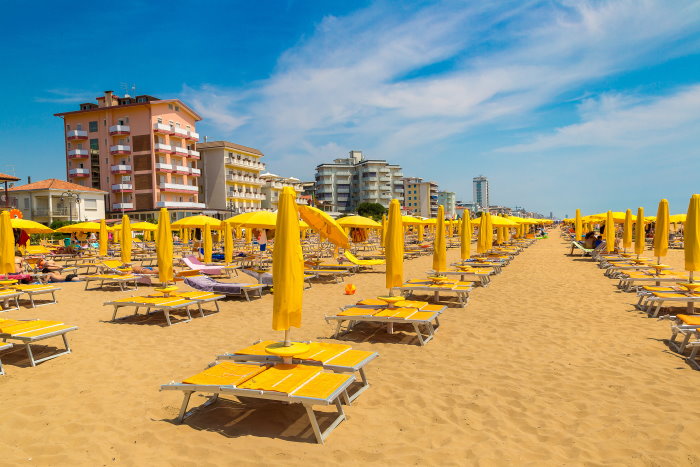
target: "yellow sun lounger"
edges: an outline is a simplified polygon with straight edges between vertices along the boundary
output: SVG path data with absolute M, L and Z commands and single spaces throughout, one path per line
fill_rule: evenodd
M 362 267 L 370 267 L 378 265 L 382 265 L 386 263 L 386 261 L 382 259 L 376 259 L 360 260 L 353 254 L 349 250 L 345 250 L 344 255 L 349 261 L 355 265 Z
M 10 343 L 6 343 L 0 342 L 0 351 L 2 351 L 11 348 L 13 345 Z M 0 375 L 5 375 L 1 360 L 0 361 Z
M 188 322 L 192 320 L 189 307 L 193 305 L 197 305 L 196 301 L 175 296 L 167 297 L 150 297 L 144 296 L 140 297 L 131 297 L 120 299 L 105 303 L 105 305 L 113 305 L 114 311 L 111 321 L 115 321 L 118 310 L 123 307 L 136 307 L 133 316 L 139 315 L 139 308 L 146 308 L 146 315 L 152 312 L 151 310 L 162 311 L 166 319 L 168 326 L 181 323 L 172 323 L 170 317 L 170 312 L 177 310 L 184 310 L 187 315 L 188 319 L 181 322 Z
M 440 275 L 451 276 L 460 276 L 460 281 L 466 281 L 467 276 L 475 276 L 479 282 L 480 285 L 486 287 L 490 282 L 490 277 L 494 272 L 494 268 L 477 268 L 460 266 L 459 268 L 455 270 L 443 271 L 439 273 Z M 429 275 L 434 275 L 439 274 L 432 270 L 431 270 L 426 272 Z
M 645 309 L 650 317 L 658 317 L 658 316 L 663 305 L 669 302 L 672 303 L 686 304 L 691 303 L 696 303 L 700 302 L 700 294 L 695 294 L 685 291 L 678 291 L 676 292 L 654 292 L 649 296 L 647 298 L 645 304 Z
M 32 308 L 40 306 L 58 303 L 54 293 L 62 288 L 46 284 L 18 284 L 11 287 L 13 289 L 28 295 Z M 51 296 L 51 301 L 37 304 L 34 299 L 35 296 L 43 295 L 50 294 Z
M 19 309 L 19 298 L 22 294 L 22 292 L 12 289 L 0 289 L 0 312 L 5 312 Z M 10 302 L 14 300 L 15 306 L 10 308 Z
M 305 269 L 304 272 L 307 275 L 312 275 L 316 278 L 332 278 L 335 283 L 342 282 L 344 279 L 344 277 L 350 275 L 350 271 L 346 269 Z
M 77 330 L 78 326 L 67 325 L 58 321 L 36 320 L 8 320 L 0 319 L 0 339 L 7 341 L 16 341 L 19 343 L 24 344 L 32 366 L 47 360 L 52 359 L 65 354 L 71 353 L 66 334 L 71 331 Z M 65 350 L 61 352 L 39 359 L 34 358 L 31 348 L 31 344 L 56 336 L 61 336 L 65 346 Z
M 449 280 L 442 283 L 434 283 L 428 279 L 414 279 L 408 281 L 401 286 L 393 287 L 390 292 L 397 290 L 405 296 L 410 297 L 416 291 L 429 292 L 433 292 L 433 299 L 435 303 L 439 303 L 440 299 L 440 293 L 451 293 L 455 294 L 461 307 L 466 307 L 469 297 L 469 293 L 473 287 L 473 282 L 465 282 L 453 280 Z
M 176 390 L 185 392 L 177 422 L 180 423 L 194 412 L 215 402 L 220 394 L 234 396 L 243 402 L 247 399 L 258 399 L 302 404 L 305 408 L 318 443 L 322 444 L 332 431 L 346 418 L 342 406 L 341 399 L 350 405 L 347 390 L 354 380 L 352 375 L 324 372 L 321 366 L 293 364 L 280 364 L 272 365 L 256 363 L 241 363 L 226 361 L 214 364 L 204 371 L 186 379 L 179 383 L 173 382 L 161 386 L 161 390 Z M 321 430 L 313 407 L 320 405 L 335 405 L 337 413 L 332 423 L 325 430 Z M 196 392 L 200 392 L 212 394 L 204 404 L 188 412 L 187 408 L 191 397 Z
M 292 363 L 311 365 L 319 365 L 328 370 L 338 373 L 357 374 L 360 384 L 359 388 L 353 392 L 347 391 L 351 402 L 369 387 L 364 369 L 367 364 L 379 356 L 377 352 L 354 350 L 349 345 L 323 342 L 308 342 L 310 347 L 308 351 L 293 357 Z M 277 341 L 271 340 L 267 341 L 260 341 L 250 346 L 231 353 L 217 356 L 217 360 L 244 362 L 282 363 L 282 357 L 270 354 L 264 349 Z
M 170 295 L 170 297 L 176 296 L 183 299 L 196 301 L 201 317 L 205 317 L 202 305 L 208 303 L 214 303 L 216 313 L 220 312 L 218 301 L 225 298 L 227 296 L 211 292 L 201 291 L 190 291 L 188 292 L 178 292 Z M 154 293 L 149 297 L 163 297 L 163 295 L 159 293 Z
M 128 290 L 128 284 L 133 283 L 133 288 L 137 289 L 138 276 L 131 274 L 93 274 L 93 275 L 82 276 L 85 281 L 85 290 L 89 290 L 102 289 L 105 285 L 110 286 L 118 286 L 122 292 L 123 291 Z M 90 282 L 94 282 L 95 281 L 99 282 L 99 286 L 92 289 L 88 288 Z

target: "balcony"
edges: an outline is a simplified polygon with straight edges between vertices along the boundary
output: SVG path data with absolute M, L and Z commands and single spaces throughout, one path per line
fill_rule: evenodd
M 189 150 L 188 153 L 189 157 L 196 159 L 199 159 L 200 157 L 200 152 L 195 150 Z
M 308 205 L 308 200 L 303 198 L 297 198 L 296 201 L 297 204 L 304 205 Z
M 76 177 L 86 177 L 90 175 L 90 171 L 88 169 L 82 168 L 75 168 L 69 170 L 69 176 Z
M 169 125 L 167 125 L 160 123 L 155 123 L 153 129 L 154 127 L 154 132 L 157 133 L 169 135 L 173 133 L 173 131 Z
M 68 140 L 87 140 L 88 138 L 88 132 L 83 130 L 71 130 L 66 133 L 66 136 Z
M 155 143 L 154 145 L 154 149 L 156 153 L 172 154 L 173 150 L 172 146 L 162 143 Z
M 68 217 L 70 213 L 67 207 L 61 208 L 55 208 L 51 209 L 45 208 L 38 208 L 32 210 L 32 215 L 34 218 L 43 217 Z
M 177 146 L 173 146 L 174 152 L 176 154 L 181 156 L 186 157 L 190 154 L 189 153 L 188 149 Z
M 176 137 L 182 138 L 186 138 L 190 135 L 189 134 L 188 130 L 182 128 L 176 127 L 175 126 L 172 130 L 172 135 Z
M 183 174 L 189 174 L 190 172 L 190 168 L 185 166 L 174 165 L 174 170 L 176 173 Z
M 193 131 L 189 131 L 188 134 L 188 139 L 189 139 L 196 142 L 199 141 L 199 133 Z
M 73 149 L 68 151 L 68 158 L 73 159 L 78 159 L 85 158 L 89 157 L 89 151 L 86 149 Z
M 203 209 L 207 206 L 203 203 L 189 202 L 165 201 L 160 201 L 156 203 L 156 208 L 184 208 L 199 209 Z
M 114 125 L 109 127 L 109 131 L 110 135 L 126 135 L 130 134 L 130 127 L 125 125 Z
M 130 173 L 132 169 L 132 165 L 112 165 L 111 168 L 111 172 L 114 173 Z
M 265 195 L 259 193 L 255 193 L 236 191 L 231 191 L 226 195 L 230 198 L 244 199 L 255 200 L 265 200 Z
M 174 170 L 174 166 L 170 164 L 162 163 L 161 164 L 160 162 L 155 164 L 155 168 L 157 171 L 166 172 L 171 172 Z
M 237 175 L 227 175 L 226 178 L 227 181 L 235 182 L 243 184 L 256 185 L 261 186 L 265 184 L 264 180 L 256 177 L 245 176 Z
M 384 176 L 379 178 L 379 181 L 384 182 L 390 182 L 392 181 L 391 177 L 384 177 Z
M 190 172 L 192 176 L 200 176 L 201 174 L 201 170 L 197 168 L 190 168 Z
M 113 155 L 126 154 L 130 154 L 131 152 L 131 146 L 127 145 L 116 145 L 114 146 L 110 146 L 110 154 Z
M 135 209 L 133 203 L 113 203 L 112 206 L 112 210 L 114 211 L 131 210 Z
M 181 184 L 171 183 L 160 183 L 159 188 L 163 191 L 180 192 L 193 193 L 197 193 L 199 190 L 198 186 L 194 186 Z
M 234 166 L 246 168 L 252 170 L 258 170 L 260 171 L 265 169 L 265 164 L 255 161 L 248 160 L 244 159 L 240 159 L 228 158 L 225 163 Z
M 111 187 L 112 191 L 119 192 L 130 191 L 134 188 L 132 184 L 123 183 L 121 184 L 115 184 L 111 185 Z

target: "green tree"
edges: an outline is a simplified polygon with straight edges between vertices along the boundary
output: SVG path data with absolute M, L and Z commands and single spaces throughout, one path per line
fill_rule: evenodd
M 382 216 L 387 213 L 387 209 L 385 207 L 378 203 L 363 202 L 357 206 L 357 211 L 359 215 L 371 218 L 376 221 L 381 221 Z

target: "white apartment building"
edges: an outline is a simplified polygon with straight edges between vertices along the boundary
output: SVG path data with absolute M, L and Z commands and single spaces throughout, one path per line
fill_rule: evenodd
M 335 159 L 333 163 L 319 164 L 316 169 L 316 200 L 325 210 L 346 213 L 354 212 L 359 204 L 366 202 L 380 204 L 387 208 L 393 198 L 402 201 L 404 193 L 403 174 L 401 166 L 390 164 L 384 160 L 365 159 L 361 151 L 350 151 L 348 157 Z
M 262 202 L 262 208 L 275 211 L 278 207 L 279 198 L 282 191 L 285 186 L 290 186 L 294 188 L 297 195 L 296 202 L 299 204 L 308 204 L 308 200 L 300 197 L 300 196 L 303 191 L 303 183 L 298 179 L 294 177 L 283 177 L 270 173 L 265 173 L 260 175 L 260 179 L 264 181 L 264 185 L 262 187 L 262 192 L 264 196 L 264 200 Z
M 485 210 L 488 210 L 489 206 L 489 186 L 488 179 L 483 176 L 473 177 L 473 202 Z
M 197 149 L 201 155 L 202 168 L 203 174 L 202 195 L 208 211 L 217 211 L 223 215 L 233 215 L 245 212 L 261 210 L 265 199 L 263 188 L 266 182 L 259 174 L 265 169 L 265 164 L 259 161 L 265 155 L 257 149 L 226 141 L 211 141 L 197 144 Z
M 428 218 L 436 218 L 438 210 L 438 187 L 437 183 L 430 181 L 425 182 L 422 178 L 413 177 L 403 178 L 404 188 L 404 205 L 409 212 L 413 215 Z
M 444 209 L 445 216 L 449 218 L 456 218 L 456 195 L 454 192 L 438 191 L 438 205 L 442 205 Z

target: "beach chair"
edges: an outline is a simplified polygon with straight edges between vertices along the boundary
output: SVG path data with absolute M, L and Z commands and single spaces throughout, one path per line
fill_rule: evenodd
M 0 319 L 0 339 L 6 341 L 15 341 L 24 345 L 32 367 L 36 366 L 37 364 L 72 352 L 68 342 L 66 334 L 79 328 L 77 326 L 67 325 L 58 321 L 36 320 L 6 320 Z M 31 347 L 32 344 L 57 336 L 61 336 L 66 350 L 39 359 L 35 359 Z
M 700 327 L 700 315 L 680 314 L 669 318 L 673 320 L 671 326 L 672 334 L 668 341 L 669 346 L 682 355 L 690 342 L 691 337 L 695 334 Z M 680 335 L 685 336 L 681 342 L 676 341 L 676 338 Z
M 672 292 L 652 292 L 650 296 L 647 297 L 645 305 L 645 309 L 650 317 L 654 318 L 658 317 L 660 311 L 664 304 L 669 303 L 676 303 L 683 304 L 700 302 L 700 295 L 691 293 L 687 291 L 676 291 Z
M 267 400 L 301 404 L 305 407 L 307 415 L 314 432 L 317 443 L 322 444 L 329 435 L 346 417 L 342 406 L 341 399 L 350 405 L 347 389 L 354 381 L 353 375 L 325 372 L 321 366 L 294 364 L 259 364 L 224 361 L 213 364 L 204 371 L 186 379 L 179 383 L 173 382 L 161 386 L 161 390 L 175 390 L 184 392 L 184 397 L 177 420 L 178 424 L 196 411 L 215 402 L 220 395 L 236 396 L 242 403 L 247 399 Z M 313 406 L 335 405 L 337 411 L 331 425 L 321 431 Z M 206 403 L 188 412 L 187 410 L 191 396 L 197 392 L 212 394 Z
M 225 270 L 223 266 L 210 266 L 203 263 L 195 256 L 189 255 L 182 258 L 183 263 L 189 268 L 198 271 L 203 274 L 212 275 L 224 275 Z M 238 267 L 232 267 L 235 269 Z
M 353 253 L 348 250 L 344 250 L 344 255 L 351 263 L 360 267 L 373 269 L 372 268 L 377 265 L 382 265 L 386 263 L 386 261 L 382 259 L 371 259 L 361 260 L 356 257 Z
M 406 297 L 410 297 L 417 291 L 433 293 L 433 299 L 435 303 L 439 303 L 440 299 L 440 293 L 451 293 L 455 295 L 459 304 L 462 308 L 466 307 L 469 297 L 469 293 L 473 287 L 473 282 L 465 282 L 453 280 L 447 280 L 440 283 L 436 283 L 429 279 L 414 279 L 406 282 L 401 286 L 391 288 L 391 293 L 397 291 Z
M 133 283 L 133 289 L 138 289 L 138 284 L 139 276 L 132 274 L 117 274 L 102 273 L 98 274 L 88 275 L 81 277 L 85 282 L 85 290 L 90 290 L 103 289 L 105 285 L 113 287 L 116 286 L 122 291 L 129 290 L 128 285 Z M 99 285 L 90 289 L 88 285 L 92 282 L 99 282 Z
M 572 241 L 571 244 L 571 250 L 570 255 L 573 255 L 574 251 L 575 250 L 579 250 L 582 252 L 582 256 L 589 256 L 593 253 L 593 249 L 586 248 L 581 242 L 577 241 Z
M 459 269 L 446 271 L 437 272 L 433 270 L 427 271 L 426 274 L 431 275 L 460 276 L 460 281 L 465 282 L 468 276 L 475 277 L 479 284 L 483 287 L 487 286 L 490 282 L 490 276 L 496 272 L 493 268 L 478 268 L 459 266 Z
M 0 351 L 6 350 L 10 348 L 12 348 L 13 344 L 9 343 L 0 342 Z M 2 361 L 0 359 L 0 375 L 5 375 L 4 370 L 2 365 Z
M 347 269 L 305 269 L 303 274 L 313 276 L 313 278 L 324 279 L 332 279 L 334 283 L 338 283 L 343 281 L 345 277 L 351 274 Z
M 638 286 L 651 282 L 658 286 L 664 283 L 674 283 L 688 280 L 687 274 L 676 271 L 664 271 L 659 274 L 652 273 L 648 273 L 641 271 L 627 271 L 619 276 L 619 280 L 617 287 L 624 291 L 636 291 Z
M 57 303 L 55 292 L 62 289 L 59 287 L 47 284 L 18 284 L 11 287 L 11 288 L 28 296 L 31 304 L 31 308 L 35 308 L 39 306 L 48 305 Z M 35 296 L 45 295 L 50 293 L 51 297 L 51 301 L 37 304 L 34 299 Z
M 176 292 L 169 295 L 171 297 L 175 296 L 183 299 L 196 301 L 197 306 L 201 317 L 205 317 L 203 306 L 208 303 L 213 303 L 215 307 L 214 311 L 218 313 L 220 311 L 218 301 L 226 297 L 225 295 L 204 291 L 187 291 L 185 292 Z M 165 297 L 165 295 L 157 292 L 148 296 L 157 297 Z
M 349 345 L 333 343 L 317 342 L 306 342 L 310 347 L 307 352 L 292 357 L 292 363 L 308 365 L 320 365 L 325 369 L 338 373 L 355 374 L 355 381 L 359 383 L 358 388 L 352 392 L 348 389 L 348 396 L 351 402 L 369 387 L 365 371 L 365 366 L 379 356 L 377 352 L 354 350 Z M 217 356 L 216 360 L 243 362 L 282 363 L 284 358 L 266 353 L 266 347 L 277 342 L 272 340 L 259 341 L 250 346 L 234 352 Z
M 230 296 L 243 296 L 249 302 L 252 295 L 261 298 L 265 285 L 261 284 L 235 283 L 227 283 L 219 281 L 207 276 L 199 275 L 186 277 L 184 283 L 200 291 L 214 292 Z
M 19 308 L 19 298 L 22 294 L 22 292 L 13 289 L 8 288 L 4 289 L 0 289 L 0 312 L 6 312 L 20 309 Z M 15 304 L 14 307 L 9 307 L 11 302 L 13 299 Z
M 143 296 L 139 297 L 131 297 L 105 302 L 104 305 L 115 307 L 111 321 L 116 321 L 117 314 L 120 308 L 127 307 L 134 307 L 134 313 L 129 316 L 134 316 L 138 315 L 141 308 L 145 308 L 145 315 L 155 312 L 163 312 L 168 325 L 184 323 L 191 321 L 192 317 L 189 310 L 189 306 L 197 305 L 197 301 L 174 296 L 166 297 L 158 296 L 154 297 Z M 170 312 L 181 310 L 185 312 L 188 319 L 174 323 L 171 320 Z M 126 318 L 126 316 L 119 319 Z
M 273 284 L 273 279 L 272 274 L 264 270 L 262 270 L 243 268 L 241 271 L 258 281 L 258 283 L 267 286 L 271 287 Z M 315 278 L 317 275 L 305 272 L 303 278 L 306 285 L 305 289 L 306 288 L 310 288 L 312 285 L 311 280 Z

